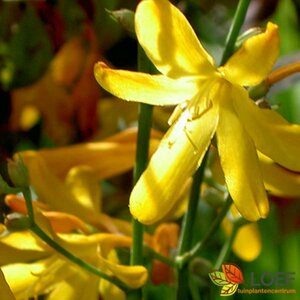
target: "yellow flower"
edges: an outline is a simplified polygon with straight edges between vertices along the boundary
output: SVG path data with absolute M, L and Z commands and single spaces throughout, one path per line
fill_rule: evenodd
M 110 137 L 100 142 L 86 143 L 52 149 L 45 149 L 38 151 L 26 151 L 18 153 L 22 158 L 28 169 L 30 180 L 30 184 L 34 189 L 40 202 L 47 204 L 49 210 L 69 213 L 78 217 L 99 229 L 117 233 L 121 230 L 131 227 L 121 220 L 116 220 L 101 212 L 102 205 L 101 200 L 101 192 L 99 184 L 99 180 L 117 175 L 129 170 L 133 167 L 135 159 L 136 137 L 136 129 L 131 129 Z M 159 133 L 153 130 L 150 146 L 151 154 L 157 148 Z
M 144 0 L 138 5 L 135 17 L 135 26 L 138 40 L 151 61 L 162 74 L 150 76 L 149 74 L 110 69 L 102 62 L 95 64 L 95 75 L 99 84 L 111 93 L 123 99 L 157 105 L 179 104 L 170 120 L 172 126 L 166 134 L 148 166 L 133 190 L 130 199 L 130 211 L 142 223 L 149 224 L 159 221 L 172 209 L 176 202 L 176 196 L 182 185 L 195 171 L 200 164 L 212 138 L 216 135 L 218 149 L 228 189 L 238 210 L 247 220 L 254 221 L 266 217 L 269 211 L 269 206 L 258 161 L 257 149 L 283 166 L 295 171 L 300 171 L 300 162 L 298 158 L 300 147 L 300 127 L 290 124 L 274 111 L 259 108 L 249 97 L 246 88 L 260 83 L 270 71 L 278 55 L 279 40 L 277 26 L 269 22 L 264 32 L 246 40 L 240 49 L 229 59 L 225 65 L 217 68 L 212 57 L 205 51 L 183 14 L 166 0 Z
M 102 198 L 99 180 L 129 170 L 134 165 L 136 130 L 131 129 L 106 139 L 105 141 L 47 150 L 24 152 L 19 153 L 22 157 L 29 173 L 30 184 L 35 190 L 38 200 L 33 202 L 36 221 L 50 237 L 67 250 L 91 264 L 106 274 L 114 276 L 132 288 L 137 288 L 143 285 L 147 278 L 147 270 L 141 266 L 133 266 L 121 265 L 115 252 L 118 247 L 131 248 L 131 223 L 123 220 L 114 219 L 102 212 Z M 3 267 L 4 274 L 16 298 L 32 297 L 49 292 L 48 299 L 56 299 L 63 295 L 65 299 L 98 299 L 100 292 L 102 299 L 112 299 L 125 300 L 125 295 L 116 286 L 91 274 L 66 260 L 34 235 L 25 230 L 0 237 L 0 262 Z M 7 195 L 5 199 L 12 211 L 27 214 L 25 203 L 22 197 L 14 195 Z M 154 137 L 151 142 L 151 153 L 155 149 L 158 142 Z M 145 233 L 145 242 L 149 241 L 150 237 Z M 0 227 L 1 233 L 6 229 Z M 156 132 L 151 136 L 159 136 Z
M 99 299 L 99 288 L 103 299 L 111 299 L 112 295 L 116 299 L 125 299 L 124 294 L 121 290 L 112 284 L 107 282 L 77 266 L 55 252 L 51 248 L 28 231 L 10 233 L 0 238 L 0 252 L 3 258 L 1 262 L 2 270 L 9 285 L 14 295 L 18 299 L 22 299 L 31 297 L 35 297 L 42 294 L 49 293 L 49 299 L 56 299 L 60 295 L 64 295 L 64 299 Z M 109 275 L 113 275 L 131 288 L 136 288 L 142 286 L 145 282 L 147 278 L 147 270 L 142 266 L 128 266 L 120 265 L 114 250 L 119 247 L 128 248 L 131 246 L 131 238 L 126 236 L 118 235 L 107 233 L 96 233 L 88 235 L 76 234 L 70 232 L 64 233 L 55 232 L 54 229 L 61 220 L 65 214 L 61 215 L 57 212 L 57 219 L 52 216 L 51 225 L 47 218 L 37 210 L 35 213 L 37 222 L 50 237 L 67 250 L 89 263 L 93 265 L 101 271 Z M 107 289 L 103 290 L 102 285 L 106 285 Z

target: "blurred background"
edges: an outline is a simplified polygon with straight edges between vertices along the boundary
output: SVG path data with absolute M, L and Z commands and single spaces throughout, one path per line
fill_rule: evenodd
M 115 99 L 100 88 L 94 79 L 93 68 L 95 62 L 103 60 L 113 67 L 136 70 L 137 43 L 129 26 L 114 19 L 109 12 L 121 9 L 135 10 L 138 0 L 79 0 L 19 1 L 1 0 L 0 5 L 0 170 L 5 176 L 5 161 L 14 153 L 21 150 L 63 146 L 81 142 L 98 140 L 135 124 L 137 117 L 137 105 Z M 245 274 L 252 272 L 274 272 L 279 271 L 296 272 L 296 282 L 293 288 L 297 288 L 300 294 L 300 233 L 300 199 L 272 198 L 271 215 L 267 220 L 259 222 L 262 239 L 262 253 L 254 262 L 243 262 L 233 255 L 229 260 L 238 264 Z M 300 0 L 252 0 L 243 30 L 256 26 L 264 26 L 269 19 L 279 25 L 281 41 L 280 57 L 277 67 L 300 59 Z M 219 62 L 227 35 L 238 0 L 183 0 L 174 1 L 187 17 L 206 48 Z M 298 75 L 294 75 L 276 85 L 267 96 L 269 103 L 289 121 L 300 124 L 300 83 Z M 166 122 L 170 109 L 156 109 L 154 113 L 154 126 L 163 131 L 167 128 Z M 266 299 L 299 299 L 294 295 L 236 295 L 231 298 L 238 299 L 255 299 L 259 297 Z M 214 216 L 214 211 L 210 206 L 203 204 L 202 210 L 206 215 L 199 224 L 199 235 Z M 217 257 L 222 238 L 217 237 L 211 244 L 213 251 L 204 252 L 203 256 L 208 258 Z M 1 215 L 7 210 L 1 201 Z M 219 297 L 216 288 L 212 293 L 212 297 Z

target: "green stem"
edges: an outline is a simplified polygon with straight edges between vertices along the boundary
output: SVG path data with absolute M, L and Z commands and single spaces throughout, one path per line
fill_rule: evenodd
M 93 274 L 108 281 L 127 292 L 128 288 L 124 283 L 118 279 L 114 277 L 109 276 L 85 261 L 74 255 L 61 246 L 55 241 L 46 234 L 38 225 L 35 221 L 31 195 L 30 189 L 28 187 L 21 189 L 24 196 L 27 208 L 30 225 L 30 230 L 38 236 L 42 240 L 48 245 L 73 263 Z
M 32 202 L 31 192 L 29 187 L 27 187 L 22 190 L 22 194 L 23 193 L 25 199 L 27 210 L 28 215 L 30 222 L 31 223 L 33 224 L 35 222 L 34 215 L 33 207 Z
M 204 176 L 204 172 L 207 160 L 208 152 L 205 155 L 201 165 L 196 172 L 193 177 L 193 182 L 187 211 L 184 217 L 183 221 L 180 241 L 178 255 L 182 255 L 191 248 L 192 244 L 193 230 L 197 209 L 199 199 L 201 184 L 203 180 Z
M 33 232 L 41 239 L 60 254 L 75 264 L 89 272 L 93 274 L 110 282 L 118 287 L 124 291 L 128 290 L 128 288 L 123 282 L 118 279 L 114 277 L 112 277 L 102 272 L 101 271 L 85 261 L 74 255 L 61 246 L 52 239 L 34 222 L 31 226 L 31 231 Z
M 226 240 L 221 250 L 214 267 L 215 270 L 219 270 L 223 262 L 227 259 L 232 247 L 232 245 L 234 241 L 239 228 L 240 227 L 238 223 L 233 223 L 233 226 L 231 234 L 229 236 Z
M 144 251 L 145 255 L 146 255 L 151 258 L 154 259 L 158 260 L 172 267 L 174 267 L 176 266 L 175 261 L 172 260 L 160 254 L 154 250 L 150 247 L 148 246 L 144 246 Z
M 241 28 L 244 22 L 246 15 L 250 2 L 250 0 L 240 0 L 236 11 L 234 17 L 231 27 L 227 36 L 225 45 L 226 45 L 224 50 L 221 62 L 221 65 L 223 65 L 233 53 L 234 51 L 235 43 L 239 34 Z
M 193 177 L 193 182 L 189 199 L 188 208 L 183 220 L 178 254 L 180 256 L 187 252 L 192 247 L 193 231 L 197 209 L 200 193 L 201 184 L 203 181 L 204 176 L 204 172 L 206 165 L 208 155 L 208 151 L 207 151 L 200 166 L 196 172 Z M 187 264 L 180 269 L 180 265 L 177 265 L 177 299 L 189 299 L 192 297 L 190 293 L 189 282 L 189 272 Z
M 181 268 L 185 265 L 198 254 L 199 251 L 202 250 L 207 243 L 212 237 L 215 233 L 216 232 L 231 206 L 232 202 L 232 199 L 229 195 L 228 197 L 222 208 L 220 212 L 205 235 L 200 242 L 199 242 L 189 251 L 182 255 L 184 256 L 178 257 L 176 259 L 177 263 L 179 266 L 179 268 Z
M 136 162 L 134 172 L 134 179 L 133 177 L 134 184 L 136 183 L 143 172 L 146 168 L 148 160 L 149 150 L 149 144 L 151 131 L 152 119 L 152 115 L 153 107 L 149 105 L 141 103 L 139 107 L 138 130 L 137 139 Z M 143 262 L 143 225 L 136 220 L 134 218 L 132 221 L 133 235 L 133 242 L 131 251 L 130 264 L 133 265 L 141 265 Z M 139 45 L 138 50 L 138 70 L 144 72 L 149 72 L 151 68 L 151 63 L 150 63 L 141 47 Z M 141 294 L 141 289 L 132 291 L 128 295 L 128 300 L 137 300 L 142 298 Z

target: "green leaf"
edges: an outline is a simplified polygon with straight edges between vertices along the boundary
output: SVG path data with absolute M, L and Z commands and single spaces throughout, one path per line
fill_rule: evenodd
M 220 293 L 221 296 L 229 296 L 233 295 L 236 291 L 239 285 L 235 283 L 230 283 L 228 284 L 223 286 Z
M 216 272 L 212 272 L 208 274 L 213 283 L 219 286 L 224 286 L 229 284 L 231 283 L 227 281 L 224 273 L 219 271 L 214 271 Z

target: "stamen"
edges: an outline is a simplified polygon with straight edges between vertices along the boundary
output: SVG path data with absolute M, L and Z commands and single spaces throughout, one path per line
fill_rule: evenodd
M 181 103 L 175 107 L 175 108 L 168 121 L 168 125 L 172 125 L 178 120 L 180 116 L 187 107 L 189 102 L 189 100 L 184 101 L 186 102 Z

